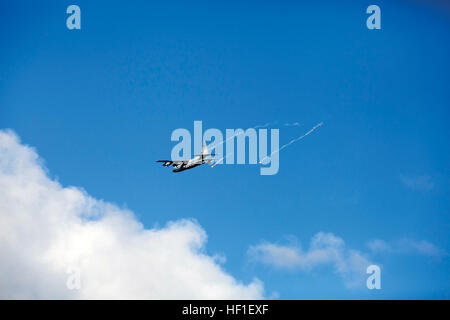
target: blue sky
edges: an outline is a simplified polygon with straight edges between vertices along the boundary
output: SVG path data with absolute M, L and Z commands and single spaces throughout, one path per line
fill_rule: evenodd
M 326 298 L 426 298 L 450 298 L 449 180 L 449 55 L 450 11 L 438 1 L 432 5 L 418 1 L 378 1 L 382 17 L 382 30 L 367 30 L 366 23 L 368 1 L 322 1 L 316 4 L 306 4 L 300 1 L 237 1 L 211 3 L 207 1 L 159 3 L 151 1 L 76 1 L 82 12 L 82 30 L 68 30 L 65 25 L 67 1 L 8 1 L 0 5 L 0 128 L 11 128 L 44 159 L 50 175 L 62 184 L 82 187 L 92 196 L 129 208 L 147 228 L 183 218 L 195 218 L 208 234 L 207 252 L 225 254 L 224 268 L 237 279 L 247 282 L 256 277 L 263 281 L 268 297 L 275 291 L 281 299 Z M 174 143 L 170 141 L 171 132 L 178 127 L 193 130 L 193 120 L 202 120 L 204 129 L 248 128 L 268 122 L 299 122 L 301 126 L 293 128 L 280 127 L 280 145 L 302 134 L 321 121 L 325 124 L 308 137 L 281 152 L 279 174 L 272 176 L 261 176 L 257 165 L 203 166 L 177 175 L 153 162 L 169 157 Z M 266 242 L 291 246 L 293 239 L 306 251 L 312 237 L 319 232 L 331 233 L 345 241 L 346 246 L 367 255 L 370 261 L 382 266 L 382 289 L 349 288 L 329 264 L 307 271 L 292 267 L 288 271 L 249 259 L 248 248 Z M 441 253 L 429 256 L 400 243 L 428 242 Z M 390 249 L 375 254 L 367 244 L 378 238 L 389 244 Z

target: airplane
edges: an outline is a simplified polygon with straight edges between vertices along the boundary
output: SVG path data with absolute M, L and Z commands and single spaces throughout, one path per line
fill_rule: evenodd
M 195 155 L 195 157 L 191 159 L 187 160 L 157 160 L 156 162 L 163 163 L 163 166 L 166 167 L 172 166 L 175 168 L 171 171 L 175 172 L 173 173 L 184 171 L 198 166 L 206 163 L 211 164 L 214 159 L 206 159 L 209 157 L 214 155 L 209 153 L 208 149 L 204 141 L 201 155 Z

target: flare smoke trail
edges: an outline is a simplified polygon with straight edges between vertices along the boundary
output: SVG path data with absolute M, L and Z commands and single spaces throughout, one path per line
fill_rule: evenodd
M 283 149 L 292 144 L 302 139 L 307 136 L 314 131 L 319 127 L 323 125 L 323 122 L 320 122 L 320 123 L 316 125 L 306 133 L 301 136 L 294 139 L 289 142 L 281 147 L 277 150 L 274 151 L 269 155 L 260 160 L 259 163 L 262 164 L 262 162 L 273 155 L 273 154 L 278 153 Z
M 278 124 L 278 121 L 274 121 L 276 122 L 267 123 L 263 125 L 259 125 L 252 128 L 256 129 L 259 128 L 263 128 Z M 300 123 L 298 122 L 294 122 L 292 123 L 286 123 L 281 126 L 284 126 L 289 127 L 293 127 L 300 126 Z
M 263 128 L 268 127 L 272 125 L 278 123 L 276 122 L 278 121 L 270 123 L 270 122 L 263 125 L 258 125 L 253 127 L 253 129 Z M 232 139 L 242 133 L 237 133 L 239 134 L 234 134 L 234 135 L 217 144 L 212 146 L 215 147 L 219 146 L 223 144 L 229 140 Z M 292 123 L 285 123 L 284 126 L 300 126 L 300 124 L 299 122 L 296 122 Z M 215 162 L 211 167 L 214 167 L 222 161 L 228 154 L 226 155 Z

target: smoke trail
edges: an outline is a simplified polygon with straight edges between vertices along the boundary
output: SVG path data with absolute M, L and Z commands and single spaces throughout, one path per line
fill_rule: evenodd
M 278 121 L 274 121 L 276 122 L 270 122 L 260 126 L 260 125 L 253 127 L 254 129 L 261 128 L 269 127 L 273 125 L 278 125 Z M 291 123 L 286 123 L 282 124 L 282 126 L 291 127 L 295 127 L 300 126 L 300 123 L 298 122 L 293 122 Z
M 289 142 L 281 147 L 277 150 L 274 151 L 269 155 L 260 160 L 259 163 L 262 164 L 262 162 L 273 155 L 273 154 L 278 153 L 283 149 L 292 144 L 302 139 L 307 136 L 314 131 L 319 127 L 323 125 L 323 122 L 320 122 L 320 123 L 316 125 L 306 133 L 301 136 L 294 139 Z
M 294 122 L 292 123 L 286 123 L 283 125 L 288 127 L 292 126 L 295 127 L 300 126 L 300 123 L 298 122 Z
M 258 125 L 252 128 L 256 129 L 259 128 L 263 128 L 267 127 L 271 125 L 271 123 L 267 123 L 263 125 Z
M 244 131 L 237 134 L 235 134 L 216 145 L 213 145 L 213 147 L 216 147 L 221 145 L 239 135 L 243 133 Z M 271 123 L 270 122 L 263 125 L 258 125 L 251 128 L 255 129 L 260 128 L 264 128 L 269 126 L 273 124 Z M 216 166 L 218 164 L 225 158 L 231 153 L 229 153 L 227 154 L 218 160 L 211 166 L 212 168 Z
M 254 129 L 270 127 L 271 126 L 278 123 L 278 121 L 274 121 L 276 122 L 269 122 L 263 125 L 259 125 L 252 127 Z M 219 146 L 231 139 L 243 133 L 241 132 L 239 133 L 234 135 L 230 137 L 218 144 L 213 146 L 214 147 Z M 223 159 L 227 157 L 230 153 L 227 153 L 227 154 L 218 160 L 211 166 L 212 168 L 216 166 L 218 164 L 223 161 Z M 288 127 L 291 126 L 295 127 L 300 126 L 300 123 L 298 122 L 295 122 L 291 123 L 286 123 L 283 125 Z

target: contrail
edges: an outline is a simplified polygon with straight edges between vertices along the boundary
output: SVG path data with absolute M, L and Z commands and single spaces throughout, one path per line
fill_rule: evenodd
M 306 133 L 301 136 L 294 139 L 289 142 L 281 147 L 277 150 L 274 151 L 269 155 L 265 157 L 261 160 L 259 161 L 260 165 L 266 159 L 272 156 L 273 154 L 278 153 L 283 149 L 292 144 L 302 139 L 307 136 L 314 131 L 319 127 L 323 125 L 323 122 L 320 122 L 320 123 L 316 125 Z

